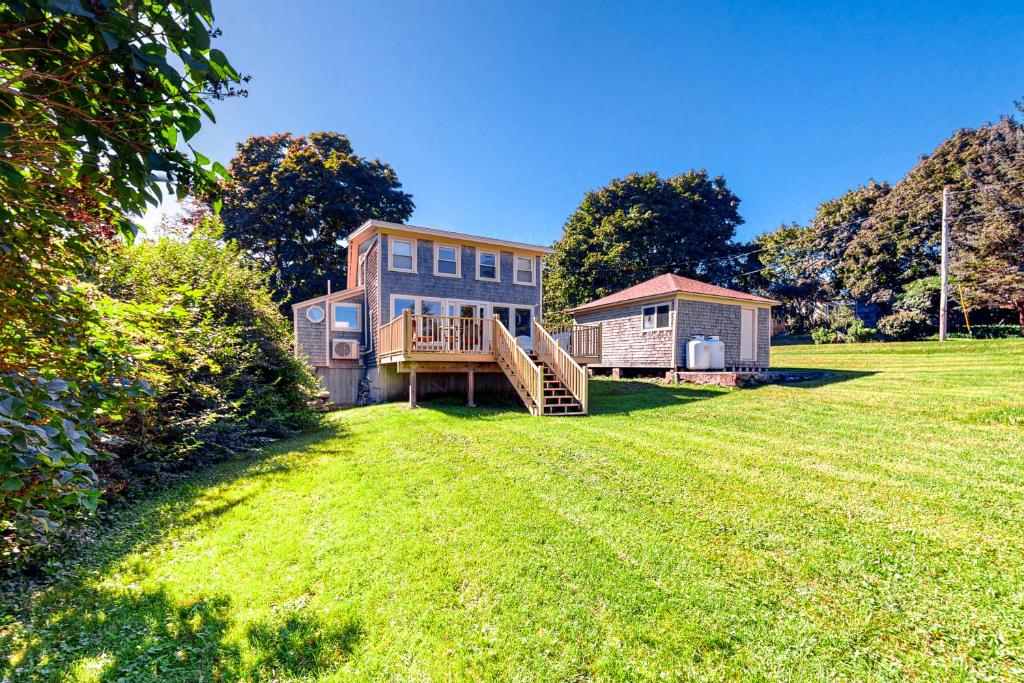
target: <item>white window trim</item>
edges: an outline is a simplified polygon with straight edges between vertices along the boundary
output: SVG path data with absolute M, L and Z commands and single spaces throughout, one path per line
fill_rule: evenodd
M 389 295 L 388 321 L 395 319 L 394 308 L 396 299 L 405 299 L 414 301 L 414 313 L 421 314 L 423 300 L 438 301 L 442 302 L 442 308 L 446 316 L 449 306 L 453 304 L 457 305 L 464 304 L 481 306 L 485 308 L 485 318 L 493 318 L 493 307 L 504 307 L 510 310 L 510 322 L 514 323 L 514 316 L 517 309 L 530 310 L 531 320 L 539 320 L 535 305 L 471 300 L 425 295 L 409 295 L 398 293 L 393 293 Z
M 363 327 L 362 322 L 362 306 L 358 304 L 338 302 L 331 305 L 330 314 L 330 327 L 332 331 L 357 333 L 362 331 Z M 337 326 L 334 311 L 338 307 L 352 308 L 356 310 L 356 327 L 352 328 Z
M 649 332 L 669 330 L 672 329 L 673 308 L 671 302 L 661 302 L 642 306 L 641 311 L 641 326 L 642 332 Z M 650 309 L 654 309 L 655 326 L 657 323 L 657 308 L 661 306 L 668 306 L 668 325 L 661 327 L 656 326 L 649 328 L 644 327 L 644 319 L 646 316 L 646 311 Z
M 361 286 L 365 285 L 366 274 L 365 270 L 367 261 L 367 252 L 365 252 L 358 257 L 357 262 L 356 285 Z
M 319 324 L 325 322 L 326 318 L 326 311 L 324 311 L 324 307 L 319 304 L 314 304 L 307 307 L 305 311 L 305 316 L 308 322 L 312 324 Z M 313 309 L 319 309 L 325 317 L 318 321 L 314 321 L 310 316 L 310 314 Z
M 398 272 L 417 273 L 418 255 L 418 240 L 414 239 L 397 238 L 388 235 L 388 270 Z M 411 269 L 400 268 L 393 265 L 393 247 L 396 242 L 411 243 L 411 257 L 412 265 Z
M 513 280 L 514 284 L 524 286 L 537 286 L 537 268 L 536 259 L 531 255 L 513 253 Z M 531 281 L 527 282 L 519 281 L 518 276 L 519 270 L 517 260 L 521 258 L 528 259 L 531 263 Z
M 490 282 L 500 282 L 501 278 L 501 263 L 500 252 L 484 249 L 476 248 L 476 280 Z M 482 263 L 481 262 L 481 256 L 486 253 L 495 256 L 495 278 L 487 278 L 480 275 Z
M 436 277 L 457 278 L 461 278 L 461 246 L 456 244 L 442 243 L 435 242 L 433 250 L 434 254 L 434 274 Z M 438 268 L 439 260 L 439 252 L 440 248 L 450 248 L 455 250 L 455 258 L 456 272 L 453 274 L 439 272 Z

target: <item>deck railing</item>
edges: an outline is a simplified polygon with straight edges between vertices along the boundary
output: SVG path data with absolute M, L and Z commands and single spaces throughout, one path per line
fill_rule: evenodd
M 585 363 L 599 361 L 601 356 L 602 334 L 602 329 L 600 325 L 588 324 L 570 324 L 566 325 L 545 325 L 544 328 L 576 361 Z
M 587 412 L 589 399 L 588 390 L 589 386 L 587 371 L 576 362 L 567 350 L 561 347 L 556 341 L 541 325 L 534 321 L 533 325 L 534 345 L 534 351 L 539 359 L 551 369 L 557 378 L 581 404 L 583 412 Z
M 493 347 L 496 358 L 510 369 L 513 381 L 518 379 L 525 388 L 526 393 L 536 406 L 537 414 L 543 414 L 544 403 L 543 384 L 543 372 L 539 365 L 534 363 L 526 352 L 517 342 L 515 338 L 496 317 L 493 321 Z
M 412 314 L 405 310 L 402 316 L 394 319 L 380 328 L 379 342 L 381 356 L 414 353 L 463 354 L 493 354 L 494 320 L 485 318 L 474 318 L 451 316 Z

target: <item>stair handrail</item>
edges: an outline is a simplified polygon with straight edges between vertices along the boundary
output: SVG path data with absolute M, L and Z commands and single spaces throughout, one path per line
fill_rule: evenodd
M 550 367 L 558 380 L 562 383 L 579 402 L 584 413 L 588 412 L 589 394 L 589 385 L 587 371 L 575 361 L 569 353 L 557 343 L 553 337 L 537 322 L 533 320 L 534 346 L 534 351 L 539 359 Z
M 495 314 L 493 326 L 493 350 L 496 357 L 504 362 L 511 368 L 514 375 L 522 378 L 528 395 L 535 403 L 539 412 L 543 414 L 544 405 L 543 382 L 543 372 L 539 366 L 535 364 L 526 352 L 518 343 L 514 336 L 504 326 L 499 317 Z

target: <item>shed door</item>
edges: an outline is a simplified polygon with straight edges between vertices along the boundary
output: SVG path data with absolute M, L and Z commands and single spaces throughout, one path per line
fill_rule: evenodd
M 757 314 L 756 309 L 750 308 L 741 308 L 740 354 L 741 361 L 756 361 L 756 320 Z

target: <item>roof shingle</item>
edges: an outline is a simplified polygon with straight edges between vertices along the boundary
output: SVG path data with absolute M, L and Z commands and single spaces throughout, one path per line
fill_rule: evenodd
M 771 299 L 718 286 L 669 273 L 666 273 L 636 285 L 569 310 L 569 313 L 573 313 L 630 302 L 655 296 L 679 293 L 688 293 L 744 301 L 772 304 L 779 303 Z

